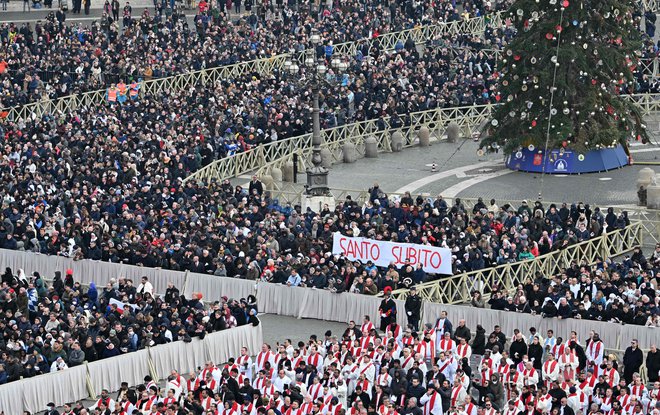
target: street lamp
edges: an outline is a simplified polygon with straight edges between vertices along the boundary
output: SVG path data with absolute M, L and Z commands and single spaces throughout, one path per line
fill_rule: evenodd
M 311 164 L 306 171 L 307 178 L 306 193 L 309 197 L 322 196 L 330 196 L 328 184 L 328 169 L 322 166 L 321 147 L 323 140 L 321 135 L 319 99 L 320 90 L 322 83 L 330 83 L 326 78 L 326 74 L 328 70 L 325 60 L 316 58 L 316 48 L 321 42 L 321 37 L 317 32 L 313 32 L 310 37 L 310 41 L 314 47 L 310 55 L 306 53 L 307 57 L 303 61 L 306 77 L 301 81 L 296 78 L 301 68 L 293 61 L 287 60 L 284 65 L 286 70 L 292 77 L 292 83 L 297 83 L 301 86 L 310 88 L 312 93 L 312 153 Z M 335 68 L 338 72 L 343 72 L 348 68 L 348 64 L 338 57 L 331 59 L 331 66 Z

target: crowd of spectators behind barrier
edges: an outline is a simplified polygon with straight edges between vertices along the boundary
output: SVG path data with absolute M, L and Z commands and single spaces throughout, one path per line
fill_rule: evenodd
M 246 61 L 271 57 L 278 54 L 303 51 L 313 46 L 308 39 L 312 29 L 318 30 L 329 52 L 336 43 L 373 39 L 388 32 L 405 30 L 418 26 L 467 19 L 493 10 L 479 3 L 465 3 L 461 11 L 448 1 L 432 5 L 427 1 L 384 2 L 372 0 L 365 3 L 343 2 L 323 2 L 319 10 L 305 2 L 298 4 L 294 1 L 288 4 L 266 9 L 261 7 L 233 20 L 226 10 L 219 9 L 213 1 L 211 10 L 201 6 L 192 26 L 182 14 L 157 11 L 152 15 L 147 11 L 138 19 L 118 21 L 109 10 L 89 27 L 65 22 L 66 13 L 51 14 L 44 22 L 18 24 L 4 23 L 0 26 L 0 109 L 47 98 L 54 98 L 107 87 L 120 81 L 145 80 Z
M 105 287 L 97 287 L 93 281 L 87 289 L 76 281 L 71 269 L 63 277 L 59 271 L 54 274 L 52 284 L 48 284 L 38 272 L 30 275 L 7 268 L 2 276 L 0 297 L 0 384 L 45 373 L 54 372 L 89 362 L 116 356 L 134 351 L 175 341 L 189 342 L 195 337 L 203 339 L 206 334 L 247 324 L 258 325 L 256 299 L 252 296 L 239 299 L 203 299 L 202 293 L 193 293 L 191 299 L 181 295 L 178 288 L 170 282 L 164 296 L 155 295 L 151 282 L 144 276 L 138 283 L 123 277 L 111 280 Z
M 538 315 L 548 318 L 566 319 L 571 318 L 655 327 L 660 327 L 660 243 L 647 259 L 639 248 L 635 249 L 632 255 L 626 256 L 622 262 L 602 261 L 592 266 L 575 261 L 560 274 L 552 276 L 537 274 L 528 278 L 512 293 L 498 287 L 492 291 L 490 300 L 484 302 L 481 291 L 474 291 L 471 303 L 474 307 L 482 308 L 487 304 L 493 309 Z
M 365 4 L 346 2 L 323 3 L 316 7 L 308 3 L 296 4 L 295 0 L 285 5 L 275 4 L 270 8 L 258 7 L 233 20 L 222 2 L 208 4 L 200 9 L 192 27 L 184 16 L 173 12 L 171 6 L 155 2 L 159 7 L 152 16 L 147 10 L 138 20 L 131 17 L 131 7 L 128 2 L 121 14 L 129 16 L 120 23 L 109 2 L 103 17 L 88 27 L 78 24 L 67 24 L 65 12 L 51 13 L 44 22 L 18 24 L 4 23 L 0 26 L 0 108 L 4 108 L 104 88 L 117 83 L 160 78 L 187 72 L 269 57 L 282 53 L 303 51 L 313 46 L 308 39 L 313 27 L 320 32 L 324 43 L 321 48 L 332 54 L 332 44 L 378 38 L 382 34 L 427 25 L 466 19 L 505 9 L 510 4 L 504 0 L 496 3 L 466 2 L 457 7 L 453 2 L 401 1 L 384 2 L 373 0 Z M 498 50 L 506 45 L 505 37 L 487 32 L 486 41 L 471 38 L 469 45 L 473 52 L 482 48 Z M 656 89 L 655 83 L 640 74 L 637 90 L 644 92 Z M 651 58 L 657 56 L 658 48 L 648 36 L 642 57 Z M 653 33 L 655 28 L 649 26 L 650 18 L 646 15 L 646 32 Z M 360 55 L 368 55 L 368 41 Z M 470 58 L 470 67 L 481 59 Z M 380 45 L 376 41 L 373 48 L 378 49 Z

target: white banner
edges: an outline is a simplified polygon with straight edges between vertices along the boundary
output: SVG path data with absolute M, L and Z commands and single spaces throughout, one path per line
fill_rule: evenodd
M 451 250 L 433 246 L 382 241 L 358 237 L 347 237 L 336 231 L 333 235 L 333 243 L 332 254 L 340 255 L 353 261 L 358 260 L 364 263 L 371 261 L 378 266 L 386 267 L 392 263 L 398 268 L 405 264 L 407 259 L 414 266 L 421 263 L 425 272 L 452 275 L 451 255 Z

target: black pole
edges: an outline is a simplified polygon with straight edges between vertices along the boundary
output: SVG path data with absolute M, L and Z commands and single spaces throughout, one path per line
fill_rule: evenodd
M 299 154 L 295 153 L 293 155 L 293 182 L 294 184 L 297 183 L 298 167 L 298 155 Z

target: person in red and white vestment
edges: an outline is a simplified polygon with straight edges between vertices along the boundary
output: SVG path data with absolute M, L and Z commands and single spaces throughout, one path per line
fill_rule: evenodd
M 109 392 L 107 389 L 103 389 L 100 396 L 93 405 L 89 407 L 89 410 L 92 411 L 97 408 L 102 404 L 107 408 L 114 408 L 115 404 L 115 401 L 109 396 Z
M 303 404 L 300 406 L 301 414 L 306 415 L 311 413 L 313 408 L 313 403 L 312 396 L 307 393 L 307 394 L 304 395 L 303 400 Z
M 490 382 L 492 376 L 495 372 L 489 367 L 488 366 L 486 362 L 483 362 L 480 371 L 480 379 L 479 381 L 481 386 L 485 385 L 486 381 Z
M 243 405 L 241 405 L 240 414 L 247 413 L 247 415 L 256 415 L 257 413 L 257 409 L 255 403 L 247 400 L 246 399 Z
M 304 362 L 306 363 L 306 358 L 299 353 L 301 352 L 297 349 L 295 349 L 292 354 L 291 361 L 292 367 L 294 370 L 298 369 L 301 363 Z
M 424 345 L 424 352 L 423 357 L 424 361 L 428 364 L 432 364 L 435 360 L 437 354 L 435 350 L 435 343 L 432 339 L 433 332 L 429 330 L 424 332 L 423 340 L 419 343 Z
M 317 373 L 322 374 L 323 372 L 323 356 L 319 353 L 316 345 L 310 346 L 308 357 L 307 355 L 306 361 L 307 365 L 310 365 L 316 369 Z
M 639 402 L 636 402 L 631 412 L 632 415 L 646 415 L 646 413 L 644 411 L 644 405 L 643 403 L 638 401 Z
M 372 394 L 373 384 L 366 376 L 366 375 L 361 373 L 358 377 L 356 381 L 356 388 L 361 386 L 362 391 L 368 395 L 370 399 L 372 398 Z
M 136 407 L 144 414 L 148 414 L 151 410 L 152 406 L 157 405 L 158 401 L 158 397 L 153 389 L 149 389 L 149 391 L 144 391 L 141 396 L 136 403 Z
M 112 414 L 115 415 L 131 415 L 125 411 L 122 407 L 120 402 L 115 402 L 115 404 L 113 408 L 109 408 L 109 410 L 113 410 Z M 104 407 L 100 407 L 102 408 L 99 408 L 99 411 L 103 410 L 105 414 L 106 410 Z M 47 411 L 46 414 L 50 414 L 50 411 Z M 54 403 L 53 406 L 54 408 Z
M 479 367 L 483 367 L 484 365 L 490 369 L 496 370 L 497 366 L 496 364 L 491 357 L 492 354 L 490 349 L 486 349 L 479 363 Z M 493 346 L 496 347 L 498 346 Z
M 576 371 L 579 365 L 579 361 L 573 349 L 569 347 L 563 348 L 563 353 L 559 357 L 559 367 L 562 375 L 564 379 L 576 379 Z
M 592 372 L 590 368 L 587 372 L 581 372 L 578 377 L 577 387 L 584 393 L 588 396 L 592 396 L 595 386 L 598 381 L 598 377 Z
M 436 321 L 434 326 L 435 334 L 436 346 L 436 350 L 440 350 L 438 343 L 444 338 L 445 333 L 449 333 L 451 336 L 452 330 L 452 324 L 447 315 L 447 311 L 441 311 L 440 316 Z
M 452 384 L 455 386 L 457 384 L 461 384 L 463 387 L 466 391 L 469 386 L 470 382 L 470 378 L 466 375 L 462 369 L 458 369 L 460 370 L 457 370 Z
M 536 402 L 535 406 L 538 411 L 542 413 L 550 413 L 552 406 L 552 396 L 548 393 L 548 389 L 546 386 L 542 386 L 538 392 L 536 398 Z
M 311 397 L 313 402 L 314 401 L 323 396 L 323 386 L 320 382 L 320 378 L 317 376 L 315 376 L 312 381 L 312 383 L 308 388 L 308 393 Z
M 264 370 L 257 372 L 257 376 L 252 383 L 252 387 L 258 390 L 260 390 L 265 386 L 267 378 L 266 379 L 266 374 Z
M 613 395 L 613 389 L 609 388 L 605 390 L 605 397 L 598 397 L 594 398 L 594 402 L 599 405 L 599 409 L 605 413 L 609 413 L 612 409 L 613 405 L 615 399 Z
M 416 340 L 415 338 L 414 344 L 412 348 L 413 352 L 413 354 L 419 354 L 423 356 L 426 354 L 426 343 L 422 342 L 418 337 Z
M 544 363 L 542 368 L 544 385 L 549 389 L 552 382 L 557 380 L 559 376 L 560 372 L 560 367 L 559 363 L 555 358 L 553 354 L 549 353 L 548 356 L 547 361 Z
M 197 374 L 197 379 L 201 381 L 206 379 L 209 374 L 218 382 L 220 382 L 222 374 L 221 370 L 214 365 L 211 361 L 206 362 L 203 370 Z
M 299 402 L 295 400 L 291 402 L 291 406 L 281 415 L 303 415 L 303 414 L 299 406 Z
M 176 370 L 172 370 L 170 376 L 168 376 L 168 381 L 165 390 L 174 389 L 175 393 L 175 398 L 178 400 L 182 395 L 185 391 L 186 381 Z
M 463 404 L 464 408 L 464 412 L 468 415 L 477 415 L 478 409 L 477 405 L 474 403 L 471 395 L 468 395 L 465 399 Z
M 229 372 L 233 369 L 239 370 L 239 365 L 238 365 L 233 357 L 231 357 L 227 360 L 229 361 L 222 367 L 222 371 L 226 371 Z
M 354 361 L 353 357 L 348 356 L 346 360 L 346 364 L 342 367 L 341 372 L 342 375 L 346 381 L 347 391 L 348 395 L 352 394 L 354 390 L 356 381 L 358 377 L 359 373 L 359 366 Z
M 211 391 L 211 395 L 215 394 L 218 390 L 221 382 L 215 380 L 212 375 L 211 373 L 207 373 L 205 378 L 204 381 L 206 384 L 206 388 L 207 388 Z
M 375 329 L 375 325 L 370 321 L 370 317 L 366 314 L 363 318 L 363 321 L 361 326 L 360 329 L 362 333 L 370 333 L 372 329 L 373 330 Z
M 398 324 L 394 322 L 389 325 L 388 326 L 386 332 L 386 338 L 394 338 L 396 342 L 400 341 L 404 331 L 402 327 Z
M 446 379 L 453 380 L 458 366 L 457 362 L 451 356 L 450 352 L 444 353 L 446 352 L 441 352 L 438 359 L 437 364 L 439 368 L 439 372 L 443 374 Z
M 469 360 L 472 354 L 472 350 L 471 346 L 467 343 L 466 339 L 460 338 L 459 343 L 456 347 L 456 353 L 458 357 L 458 358 L 463 359 L 461 358 L 466 358 Z
M 654 381 L 653 388 L 648 392 L 649 406 L 650 408 L 654 408 L 660 400 L 660 381 L 656 381 L 655 383 Z
M 374 346 L 376 341 L 376 337 L 368 332 L 363 332 L 363 334 L 360 340 L 360 348 L 364 350 Z
M 336 343 L 329 346 L 329 350 L 326 351 L 325 358 L 323 363 L 323 367 L 328 368 L 332 363 L 336 363 L 339 364 L 340 350 L 340 346 Z
M 251 358 L 247 347 L 241 347 L 241 354 L 236 361 L 236 363 L 240 370 L 241 374 L 247 377 L 252 381 L 253 376 L 252 372 L 253 366 L 253 362 Z
M 613 361 L 608 359 L 606 363 L 606 367 L 598 373 L 606 376 L 607 382 L 611 387 L 615 387 L 620 382 L 620 376 L 617 370 L 613 366 Z
M 269 403 L 268 405 L 272 408 L 274 408 L 281 412 L 282 412 L 283 406 L 284 408 L 285 401 L 279 393 L 280 392 L 274 391 L 272 395 L 269 396 Z
M 491 398 L 487 398 L 486 397 L 484 406 L 483 415 L 495 415 L 498 413 L 496 409 L 494 407 L 490 399 Z
M 514 400 L 509 400 L 506 407 L 502 413 L 502 415 L 518 415 L 519 410 L 520 409 L 516 407 L 515 402 Z
M 580 411 L 584 414 L 586 413 L 589 405 L 589 399 L 586 394 L 585 394 L 575 386 L 571 386 L 567 398 L 568 405 L 573 409 L 576 414 Z
M 432 385 L 427 387 L 427 391 L 420 399 L 420 403 L 423 407 L 423 415 L 443 415 L 442 400 L 440 395 Z
M 456 345 L 457 345 L 455 341 L 451 338 L 451 334 L 448 332 L 446 332 L 437 343 L 436 351 L 439 352 L 445 352 L 449 350 L 450 350 L 455 353 Z
M 499 363 L 497 366 L 497 371 L 501 376 L 503 380 L 509 375 L 511 366 L 514 363 L 508 357 L 508 353 L 504 351 L 501 355 L 501 360 L 500 358 Z
M 165 405 L 167 407 L 172 404 L 179 401 L 178 400 L 174 389 L 169 389 L 165 398 L 162 399 L 162 401 Z
M 648 392 L 639 374 L 635 373 L 633 376 L 632 381 L 630 385 L 628 385 L 630 391 L 628 392 L 633 396 L 637 396 L 635 397 L 641 398 L 645 396 L 648 396 Z
M 254 366 L 257 372 L 263 370 L 265 367 L 265 362 L 269 362 L 273 367 L 275 354 L 271 350 L 270 346 L 268 344 L 264 343 L 261 348 L 261 351 L 257 354 Z
M 454 407 L 463 402 L 468 395 L 466 389 L 461 382 L 455 382 L 450 394 L 450 406 L 454 406 Z
M 623 414 L 624 410 L 627 415 L 631 415 L 635 412 L 637 407 L 639 407 L 643 408 L 643 404 L 639 398 L 635 396 L 631 396 L 631 401 L 628 407 L 623 408 L 622 414 Z
M 557 360 L 560 360 L 561 355 L 563 355 L 565 351 L 566 348 L 568 347 L 567 344 L 562 342 L 564 340 L 560 337 L 558 337 L 556 343 L 551 347 L 550 352 L 554 355 Z
M 262 396 L 267 396 L 272 397 L 277 391 L 269 378 L 266 377 L 266 380 L 263 387 L 260 390 Z
M 225 401 L 223 404 L 223 410 L 217 415 L 241 415 L 241 408 L 236 401 Z
M 376 377 L 376 381 L 375 384 L 380 386 L 384 388 L 388 388 L 391 385 L 392 377 L 388 372 L 388 368 L 384 366 L 383 365 L 380 369 L 380 374 Z
M 364 375 L 367 380 L 372 384 L 374 383 L 375 379 L 376 372 L 376 368 L 374 364 L 369 356 L 365 354 L 360 365 L 359 370 L 359 375 Z
M 401 366 L 402 369 L 407 373 L 410 368 L 412 368 L 414 361 L 414 355 L 409 348 L 407 348 L 407 347 L 403 349 L 403 354 L 400 358 Z
M 338 366 L 340 367 L 346 364 L 346 358 L 351 355 L 350 351 L 348 350 L 348 346 L 346 343 L 342 343 L 340 347 L 340 351 L 338 357 L 339 361 Z
M 402 337 L 400 342 L 402 347 L 407 347 L 412 348 L 415 342 L 415 338 L 412 336 L 412 332 L 410 328 L 406 329 Z
M 590 366 L 596 367 L 600 365 L 603 361 L 604 352 L 605 346 L 603 342 L 601 341 L 598 333 L 594 333 L 594 334 L 590 342 L 585 351 L 587 357 L 587 361 Z
M 373 404 L 377 407 L 376 412 L 378 415 L 386 415 L 389 411 L 390 406 L 391 408 L 391 403 L 389 398 L 382 389 L 381 387 L 377 386 L 375 388 L 376 390 L 374 394 Z
M 533 366 L 532 361 L 527 361 L 525 364 L 525 368 L 518 377 L 517 386 L 519 390 L 524 386 L 536 385 L 539 380 L 539 374 Z
M 127 396 L 125 394 L 122 398 L 121 402 L 118 402 L 121 408 L 121 411 L 125 414 L 131 415 L 136 408 L 129 400 Z
M 620 395 L 616 398 L 620 404 L 623 411 L 627 411 L 626 412 L 632 408 L 631 403 L 631 399 L 633 398 L 629 393 L 629 391 L 627 387 L 625 387 L 620 389 Z
M 324 406 L 322 402 L 320 401 L 315 401 L 312 406 L 312 410 L 311 414 L 314 415 L 322 415 Z

